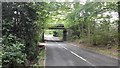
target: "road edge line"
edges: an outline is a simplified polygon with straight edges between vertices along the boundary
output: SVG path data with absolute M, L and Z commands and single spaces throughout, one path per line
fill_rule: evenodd
M 108 57 L 109 57 L 116 60 L 120 61 L 120 59 L 118 58 L 117 58 L 107 55 L 94 51 L 90 50 L 91 49 L 82 48 L 83 49 L 94 52 L 95 53 Z M 80 47 L 75 44 L 66 42 L 64 43 L 69 44 L 73 46 L 77 47 L 81 48 Z
M 72 51 L 69 52 L 71 53 L 77 57 L 81 59 L 89 64 L 93 66 L 96 66 L 94 65 L 85 59 L 74 52 Z
M 67 50 L 69 49 L 63 46 L 60 47 L 62 47 L 66 50 L 70 52 L 72 54 L 86 62 L 91 65 L 95 67 L 96 68 L 95 65 L 94 65 L 85 59 L 74 52 L 70 50 Z M 55 42 L 59 45 L 62 45 L 60 44 L 57 42 Z

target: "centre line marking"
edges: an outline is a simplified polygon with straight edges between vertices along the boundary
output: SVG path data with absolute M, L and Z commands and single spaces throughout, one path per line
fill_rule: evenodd
M 59 45 L 61 45 L 61 47 L 62 47 L 66 50 L 70 52 L 72 54 L 81 59 L 89 64 L 93 66 L 94 66 L 96 65 L 94 65 L 85 59 L 74 52 L 70 50 L 67 50 L 69 49 L 63 46 L 57 42 L 55 42 Z M 96 68 L 97 67 L 95 67 L 95 68 Z
M 94 66 L 96 65 L 94 65 L 82 57 L 72 51 L 70 51 L 72 54 L 85 61 L 91 65 Z
M 66 50 L 68 50 L 68 49 L 57 42 L 55 42 Z

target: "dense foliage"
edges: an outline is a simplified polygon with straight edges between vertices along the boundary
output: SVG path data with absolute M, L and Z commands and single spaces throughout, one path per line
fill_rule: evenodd
M 118 18 L 117 11 L 117 4 L 115 2 L 111 3 L 110 2 L 106 2 L 100 3 L 102 2 L 93 3 L 95 2 L 89 2 L 91 3 L 87 3 L 83 5 L 79 3 L 72 4 L 74 5 L 73 11 L 74 9 L 74 11 L 69 14 L 68 14 L 67 18 L 67 22 L 68 26 L 72 32 L 70 36 L 68 36 L 73 38 L 80 39 L 78 38 L 82 39 L 82 42 L 88 42 L 94 45 L 103 45 L 101 46 L 108 45 L 117 45 L 117 39 L 118 35 L 117 24 L 118 26 L 117 22 Z M 113 18 L 113 14 L 114 16 L 116 18 Z M 71 24 L 73 25 L 70 25 Z
M 2 13 L 3 11 L 2 16 L 2 31 L 3 35 L 2 44 L 3 42 L 2 47 L 3 47 L 2 58 L 2 62 L 3 66 L 7 65 L 8 66 L 10 65 L 15 66 L 16 64 L 20 64 L 27 65 L 25 64 L 29 61 L 32 61 L 37 57 L 38 53 L 38 49 L 37 45 L 41 40 L 42 27 L 42 23 L 44 23 L 43 19 L 44 20 L 45 20 L 44 18 L 46 14 L 45 15 L 44 9 L 43 11 L 45 5 L 43 4 L 45 3 L 20 3 L 4 2 L 6 3 L 2 3 Z M 40 15 L 41 14 L 43 15 Z
M 49 3 L 49 11 L 48 18 L 45 25 L 48 27 L 49 26 L 56 24 L 64 24 L 68 32 L 68 40 L 70 40 L 74 39 L 81 41 L 79 42 L 90 43 L 92 45 L 110 46 L 118 45 L 118 28 L 117 30 L 118 22 L 118 14 L 117 12 L 118 6 L 116 2 L 88 2 L 83 4 L 78 2 L 74 3 Z
M 120 52 L 120 0 L 118 3 L 118 13 L 119 17 L 118 24 L 118 48 Z
M 59 3 L 53 2 L 47 3 L 43 2 L 31 3 L 20 2 L 22 3 L 9 2 L 6 2 L 2 3 L 2 32 L 3 36 L 2 41 L 3 44 L 2 45 L 3 50 L 2 53 L 0 53 L 2 56 L 2 62 L 3 66 L 7 66 L 11 65 L 12 67 L 18 64 L 20 64 L 27 65 L 25 64 L 29 61 L 33 61 L 38 55 L 38 52 L 37 43 L 41 41 L 42 41 L 43 28 L 46 29 L 57 24 L 64 24 L 64 25 L 67 30 L 67 36 L 68 40 L 79 40 L 80 42 L 89 43 L 92 45 L 99 46 L 97 45 L 104 46 L 113 46 L 118 45 L 118 31 L 120 34 L 120 25 L 118 22 L 117 24 L 118 18 L 117 9 L 120 10 L 116 7 L 119 5 L 115 2 L 88 2 L 84 4 L 78 3 L 80 2 L 70 3 Z M 62 35 L 62 31 L 56 30 L 56 32 L 60 35 Z

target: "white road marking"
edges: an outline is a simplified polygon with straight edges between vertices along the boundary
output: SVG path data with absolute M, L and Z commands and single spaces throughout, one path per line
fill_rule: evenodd
M 59 45 L 62 45 L 60 44 L 56 43 Z
M 68 49 L 57 42 L 56 43 L 66 50 L 68 50 Z
M 69 51 L 67 48 L 62 46 L 64 49 Z
M 57 44 L 64 48 L 64 49 L 68 51 L 77 57 L 81 59 L 89 64 L 93 66 L 94 66 L 96 65 L 94 65 L 85 59 L 74 52 L 70 50 L 67 50 L 69 49 L 63 46 L 57 42 L 54 42 Z M 77 46 L 77 45 L 72 44 L 72 45 Z M 52 38 L 51 38 L 52 40 L 54 39 Z M 96 68 L 97 67 L 95 67 L 95 68 Z
M 96 65 L 94 65 L 82 57 L 72 51 L 70 51 L 72 54 L 85 61 L 91 65 L 94 66 Z
M 59 45 L 61 45 L 61 47 L 64 47 L 63 48 L 71 53 L 77 57 L 81 59 L 89 64 L 93 66 L 96 66 L 94 65 L 85 59 L 74 52 L 70 50 L 67 50 L 69 49 L 65 47 L 60 44 L 57 42 L 55 42 Z M 74 46 L 76 46 L 75 44 Z
M 78 55 L 72 51 L 70 51 L 71 53 L 80 58 L 85 61 L 87 61 L 85 59 Z

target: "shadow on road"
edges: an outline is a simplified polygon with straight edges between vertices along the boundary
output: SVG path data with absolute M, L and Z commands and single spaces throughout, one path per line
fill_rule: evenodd
M 65 42 L 62 40 L 45 40 L 43 41 L 50 42 Z

